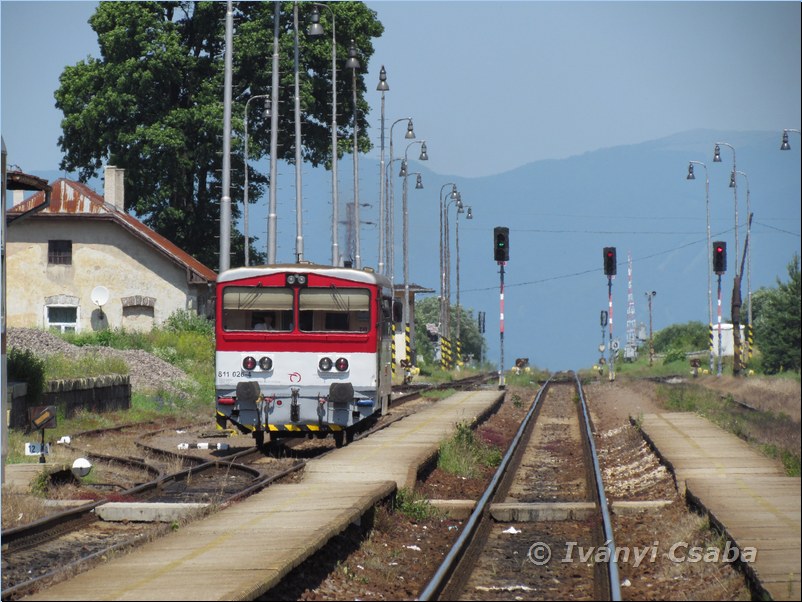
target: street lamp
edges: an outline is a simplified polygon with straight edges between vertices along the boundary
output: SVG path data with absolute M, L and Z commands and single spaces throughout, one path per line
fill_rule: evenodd
M 652 329 L 652 298 L 657 295 L 655 290 L 650 292 L 646 292 L 645 294 L 648 300 L 649 316 L 649 365 L 652 366 L 653 362 L 654 353 Z
M 377 90 L 381 92 L 381 121 L 380 154 L 380 195 L 379 236 L 378 261 L 378 272 L 385 275 L 385 231 L 384 226 L 386 218 L 385 213 L 386 213 L 385 180 L 386 176 L 385 165 L 385 92 L 389 90 L 385 67 L 382 65 L 380 72 Z
M 394 226 L 394 187 L 390 178 L 385 178 L 385 185 L 389 187 L 389 196 L 386 191 L 385 195 L 389 200 L 389 205 L 386 217 L 387 219 L 387 233 L 386 237 L 387 249 L 386 255 L 390 273 L 391 282 L 394 282 L 394 237 L 395 233 Z M 413 124 L 411 116 L 394 121 L 390 128 L 390 160 L 388 168 L 392 174 L 391 167 L 394 160 L 393 143 L 393 130 L 396 124 L 406 120 L 407 124 L 407 131 L 405 135 L 405 139 L 415 139 Z
M 447 197 L 455 201 L 458 197 L 458 193 L 456 183 L 446 183 L 441 188 L 439 202 L 440 255 L 440 332 L 441 338 L 448 335 L 444 330 L 447 322 L 447 318 L 446 314 L 449 310 L 446 300 L 445 294 L 446 290 L 445 253 L 444 224 L 444 200 L 443 193 L 446 187 L 450 186 L 453 188 Z
M 712 328 L 713 322 L 712 295 L 712 253 L 710 223 L 709 194 L 709 180 L 707 167 L 704 163 L 697 161 L 689 161 L 687 180 L 695 180 L 693 164 L 700 165 L 705 169 L 705 187 L 706 209 L 707 235 L 707 249 L 708 259 L 707 263 L 708 285 L 708 294 L 709 328 Z M 709 345 L 709 356 L 710 374 L 714 369 L 714 355 L 712 345 Z
M 244 126 L 244 182 L 243 205 L 244 252 L 244 265 L 249 267 L 249 172 L 248 163 L 249 159 L 248 146 L 249 139 L 248 134 L 248 109 L 251 102 L 256 99 L 267 99 L 263 114 L 265 119 L 270 118 L 270 107 L 269 103 L 270 97 L 269 93 L 262 95 L 256 95 L 249 98 L 245 105 Z
M 732 173 L 730 187 L 735 187 L 735 173 L 740 174 L 746 181 L 747 191 L 746 195 L 747 213 L 747 232 L 746 239 L 747 269 L 747 317 L 749 328 L 752 326 L 752 312 L 751 289 L 751 257 L 753 242 L 751 239 L 751 225 L 752 217 L 750 205 L 750 191 L 749 180 L 747 174 L 741 171 L 736 171 Z M 747 356 L 750 348 L 748 335 L 745 340 L 745 345 Z
M 308 30 L 308 36 L 313 37 L 321 37 L 324 33 L 324 29 L 320 23 L 320 16 L 319 7 L 325 7 L 331 13 L 332 25 L 332 117 L 331 125 L 332 169 L 332 251 L 331 262 L 333 266 L 340 266 L 340 260 L 338 226 L 339 222 L 338 177 L 337 169 L 338 165 L 337 124 L 337 68 L 336 19 L 333 11 L 328 5 L 320 3 L 314 3 L 311 17 L 312 23 Z
M 460 343 L 461 330 L 460 287 L 460 258 L 459 235 L 459 214 L 464 212 L 461 207 L 457 210 L 456 223 L 456 285 L 457 289 L 456 298 L 457 313 L 456 336 L 457 362 L 461 362 L 461 341 Z M 473 216 L 471 207 L 467 207 L 466 219 L 472 220 Z
M 725 145 L 731 149 L 733 156 L 733 165 L 731 174 L 730 187 L 733 188 L 734 194 L 735 233 L 735 269 L 734 274 L 736 278 L 739 274 L 738 269 L 739 246 L 738 227 L 738 212 L 737 191 L 737 187 L 734 183 L 734 174 L 736 170 L 736 156 L 734 147 L 726 142 L 716 142 L 715 145 L 713 162 L 721 162 L 720 151 L 720 145 Z
M 352 70 L 352 79 L 354 114 L 353 136 L 354 172 L 354 211 L 355 251 L 354 264 L 357 269 L 361 269 L 361 258 L 359 202 L 358 171 L 358 116 L 357 97 L 356 72 L 361 66 L 357 58 L 357 53 L 354 40 L 351 40 L 351 45 L 349 49 L 349 56 L 344 68 Z
M 403 209 L 403 268 L 404 286 L 403 315 L 405 326 L 405 340 L 407 341 L 405 355 L 406 360 L 411 366 L 411 352 L 414 321 L 410 316 L 409 297 L 410 291 L 409 287 L 408 256 L 408 216 L 407 193 L 408 185 L 407 183 L 409 175 L 416 175 L 416 189 L 423 189 L 422 176 L 420 172 L 409 173 L 407 169 L 407 161 L 406 158 L 402 162 L 401 172 L 398 176 L 403 177 L 403 195 L 402 199 Z M 419 143 L 421 141 L 416 141 L 411 144 Z
M 782 143 L 780 149 L 784 151 L 791 149 L 790 145 L 788 141 L 788 132 L 794 132 L 800 135 L 800 130 L 794 129 L 785 129 L 783 133 L 782 139 Z
M 461 194 L 457 192 L 456 197 L 450 200 L 446 201 L 444 209 L 444 253 L 445 273 L 446 295 L 445 329 L 447 338 L 451 340 L 450 301 L 450 291 L 451 287 L 450 270 L 450 230 L 448 214 L 449 207 L 452 203 L 456 206 L 457 213 L 463 211 L 463 205 L 461 199 Z

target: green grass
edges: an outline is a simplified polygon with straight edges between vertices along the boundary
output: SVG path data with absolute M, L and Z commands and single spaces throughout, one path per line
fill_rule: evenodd
M 400 488 L 396 494 L 394 507 L 396 511 L 414 521 L 425 521 L 434 518 L 441 518 L 445 514 L 435 507 L 426 499 L 420 494 L 407 488 Z
M 788 476 L 800 476 L 800 453 L 796 442 L 798 435 L 798 425 L 783 414 L 759 410 L 748 410 L 734 403 L 729 396 L 723 398 L 716 392 L 694 384 L 678 384 L 657 386 L 658 398 L 666 409 L 672 411 L 694 412 L 710 420 L 722 428 L 759 447 L 763 453 L 782 462 Z
M 209 425 L 213 424 L 214 374 L 214 333 L 211 323 L 188 312 L 179 312 L 170 317 L 164 326 L 148 332 L 128 332 L 122 329 L 63 335 L 64 340 L 80 346 L 104 346 L 119 349 L 139 349 L 152 353 L 187 372 L 188 384 L 174 384 L 181 389 L 183 395 L 160 390 L 152 392 L 133 391 L 130 410 L 106 413 L 80 412 L 67 420 L 60 412 L 57 421 L 57 429 L 46 430 L 47 441 L 55 441 L 61 437 L 92 429 L 107 428 L 122 424 L 164 420 L 168 417 L 188 422 L 208 415 Z M 90 353 L 73 356 L 51 355 L 43 363 L 44 379 L 49 380 L 130 373 L 124 359 L 103 357 L 99 354 Z M 24 456 L 24 441 L 39 441 L 40 434 L 11 430 L 9 434 L 9 463 L 31 462 L 31 457 Z M 26 365 L 34 367 L 29 360 Z
M 482 467 L 496 466 L 500 463 L 502 456 L 501 450 L 478 439 L 470 425 L 466 422 L 460 422 L 454 435 L 440 445 L 438 461 L 438 467 L 451 474 L 468 478 L 479 476 Z

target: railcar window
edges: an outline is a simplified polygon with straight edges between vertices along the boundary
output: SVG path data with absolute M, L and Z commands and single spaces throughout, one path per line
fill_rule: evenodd
M 368 332 L 370 323 L 370 290 L 364 289 L 328 287 L 330 288 L 306 288 L 300 290 L 299 299 L 299 326 L 302 331 L 311 332 Z
M 268 330 L 285 331 L 292 331 L 293 301 L 293 290 L 289 288 L 261 287 L 232 287 L 224 288 L 223 297 L 223 330 L 230 331 Z

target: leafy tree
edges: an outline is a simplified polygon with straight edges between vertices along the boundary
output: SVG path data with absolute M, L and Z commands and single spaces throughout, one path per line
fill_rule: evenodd
M 762 355 L 762 364 L 764 371 L 771 374 L 786 370 L 800 372 L 800 350 L 802 346 L 802 336 L 800 332 L 800 308 L 802 296 L 802 288 L 800 284 L 800 258 L 796 253 L 787 267 L 789 280 L 784 283 L 777 279 L 777 289 L 762 288 L 753 295 L 753 317 L 755 332 L 755 342 Z
M 126 203 L 144 222 L 209 266 L 217 265 L 221 187 L 225 29 L 226 3 L 207 1 L 141 2 L 101 2 L 89 23 L 98 36 L 101 59 L 90 57 L 64 69 L 54 98 L 64 115 L 59 143 L 64 154 L 60 168 L 78 172 L 82 182 L 92 178 L 105 162 L 125 168 Z M 232 145 L 232 200 L 243 199 L 243 120 L 246 101 L 252 96 L 270 93 L 273 46 L 274 2 L 237 2 L 235 8 L 232 127 L 237 138 Z M 302 157 L 313 165 L 330 164 L 331 80 L 331 35 L 319 40 L 304 35 L 312 9 L 311 3 L 299 4 L 300 103 L 302 114 Z M 365 115 L 368 111 L 362 74 L 357 74 L 358 111 L 354 112 L 352 73 L 343 67 L 352 38 L 356 44 L 363 73 L 373 52 L 372 39 L 383 34 L 383 26 L 362 2 L 329 2 L 336 19 L 338 71 L 339 154 L 350 147 L 355 112 L 358 116 L 361 152 L 370 148 Z M 280 22 L 279 158 L 294 162 L 294 55 L 293 2 L 282 2 Z M 269 151 L 269 123 L 254 106 L 249 109 L 249 158 L 256 161 Z M 267 184 L 267 176 L 251 170 L 249 198 L 256 202 Z M 243 236 L 232 235 L 232 251 L 243 257 Z M 329 10 L 322 10 L 320 23 L 331 32 Z M 232 201 L 232 222 L 239 216 L 240 204 Z
M 415 303 L 415 337 L 418 354 L 423 356 L 428 363 L 434 362 L 436 338 L 432 339 L 425 325 L 430 324 L 438 325 L 439 321 L 440 307 L 438 297 L 429 297 Z M 478 360 L 485 342 L 479 331 L 473 312 L 460 306 L 460 340 L 462 344 L 462 353 L 465 358 L 470 354 Z M 451 315 L 452 334 L 456 336 L 456 323 L 457 309 L 454 305 L 450 307 Z
M 689 351 L 704 350 L 708 348 L 708 327 L 697 321 L 692 321 L 685 324 L 675 324 L 667 327 L 655 333 L 653 339 L 654 348 L 657 353 L 665 353 L 672 350 L 685 352 Z

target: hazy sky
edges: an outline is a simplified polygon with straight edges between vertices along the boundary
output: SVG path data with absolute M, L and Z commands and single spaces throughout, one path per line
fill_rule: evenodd
M 427 140 L 430 159 L 428 168 L 439 174 L 467 177 L 499 173 L 536 160 L 567 157 L 600 148 L 640 142 L 695 128 L 776 131 L 800 126 L 800 2 L 426 2 L 368 1 L 386 28 L 383 37 L 377 40 L 367 76 L 371 130 L 378 157 L 380 94 L 374 90 L 382 63 L 387 68 L 386 121 L 412 116 L 418 136 Z M 53 107 L 60 71 L 90 54 L 97 56 L 96 36 L 87 23 L 96 2 L 23 2 L 2 0 L 2 133 L 9 151 L 9 161 L 28 171 L 57 169 L 61 156 L 57 144 L 62 114 Z

